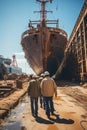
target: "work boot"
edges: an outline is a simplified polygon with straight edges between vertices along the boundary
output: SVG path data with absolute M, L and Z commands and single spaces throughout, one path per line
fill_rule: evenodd
M 47 115 L 48 119 L 50 119 L 50 115 Z
M 38 117 L 38 113 L 37 112 L 34 116 L 35 118 Z

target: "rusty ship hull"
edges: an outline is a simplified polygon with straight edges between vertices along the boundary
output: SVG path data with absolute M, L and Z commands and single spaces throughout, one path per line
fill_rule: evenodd
M 37 26 L 36 28 L 31 26 L 31 27 L 22 34 L 21 44 L 25 53 L 25 57 L 30 66 L 34 71 L 37 75 L 38 75 L 47 70 L 49 71 L 51 75 L 54 75 L 58 68 L 64 56 L 64 52 L 67 42 L 67 33 L 63 30 L 59 28 L 55 27 L 47 27 L 46 24 L 47 21 L 45 21 L 42 15 L 42 21 L 40 21 L 40 22 L 42 26 Z M 42 4 L 46 2 L 44 0 Z M 46 10 L 43 10 L 43 14 L 44 12 Z M 40 2 L 42 2 L 41 0 Z

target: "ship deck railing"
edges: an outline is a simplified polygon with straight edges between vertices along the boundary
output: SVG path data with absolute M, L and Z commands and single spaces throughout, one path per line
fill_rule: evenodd
M 22 35 L 22 39 L 23 39 L 28 36 L 32 34 L 38 33 L 41 27 L 39 28 L 33 28 L 24 32 Z M 59 28 L 49 27 L 47 27 L 45 28 L 49 29 L 50 32 L 55 32 L 60 34 L 66 37 L 67 37 L 67 33 L 63 30 Z

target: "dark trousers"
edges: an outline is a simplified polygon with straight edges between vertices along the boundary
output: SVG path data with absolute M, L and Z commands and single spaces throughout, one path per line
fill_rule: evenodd
M 42 96 L 40 96 L 40 107 L 45 109 L 45 104 L 44 97 Z
M 30 96 L 31 108 L 32 115 L 38 115 L 38 97 L 35 98 L 31 97 Z
M 45 103 L 45 108 L 47 117 L 48 116 L 50 116 L 50 111 L 53 115 L 54 110 L 53 101 L 53 97 L 44 97 Z

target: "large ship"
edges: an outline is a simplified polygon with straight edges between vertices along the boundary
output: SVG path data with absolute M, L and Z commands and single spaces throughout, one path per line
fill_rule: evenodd
M 50 72 L 51 76 L 54 75 L 60 65 L 62 60 L 64 56 L 64 52 L 67 42 L 67 33 L 63 30 L 58 27 L 58 20 L 47 20 L 46 14 L 52 11 L 47 11 L 46 9 L 46 5 L 48 2 L 52 3 L 52 0 L 37 0 L 35 1 L 40 2 L 41 6 L 41 10 L 36 12 L 40 12 L 41 18 L 40 20 L 32 21 L 30 19 L 29 25 L 29 29 L 25 31 L 22 35 L 21 44 L 25 53 L 25 57 L 30 66 L 34 71 L 37 75 L 39 75 L 45 71 L 47 71 L 46 70 Z M 52 23 L 53 27 L 51 26 L 50 27 L 48 26 L 50 23 L 50 26 Z

